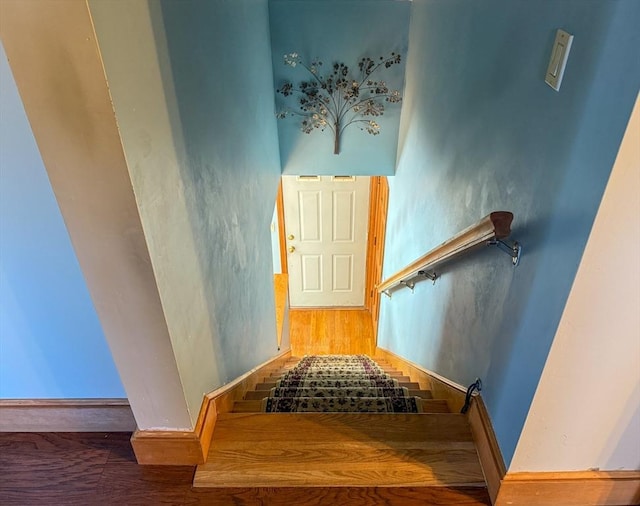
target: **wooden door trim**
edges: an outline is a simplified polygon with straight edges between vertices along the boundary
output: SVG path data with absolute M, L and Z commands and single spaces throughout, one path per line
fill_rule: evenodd
M 280 179 L 276 201 L 277 216 L 279 236 L 279 247 L 281 270 L 281 274 L 288 274 L 288 266 L 286 250 L 286 236 L 284 214 L 283 189 L 282 184 L 282 179 Z
M 375 288 L 382 278 L 382 266 L 384 259 L 384 249 L 386 229 L 386 220 L 389 190 L 386 176 L 371 176 L 370 191 L 368 236 L 367 241 L 365 299 L 365 306 L 371 314 L 375 342 L 377 342 L 378 323 L 380 300 L 380 294 Z

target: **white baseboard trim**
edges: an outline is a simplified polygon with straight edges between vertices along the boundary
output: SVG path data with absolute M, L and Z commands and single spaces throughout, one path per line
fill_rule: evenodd
M 136 428 L 136 423 L 127 399 L 0 399 L 0 432 L 133 432 Z

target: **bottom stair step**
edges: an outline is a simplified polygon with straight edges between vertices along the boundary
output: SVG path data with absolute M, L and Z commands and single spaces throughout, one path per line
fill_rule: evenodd
M 450 492 L 454 488 L 477 490 L 482 495 L 485 484 L 466 416 L 458 414 L 378 414 L 346 413 L 231 413 L 219 415 L 215 426 L 207 462 L 197 468 L 193 487 L 226 488 L 297 487 L 402 487 L 435 488 Z

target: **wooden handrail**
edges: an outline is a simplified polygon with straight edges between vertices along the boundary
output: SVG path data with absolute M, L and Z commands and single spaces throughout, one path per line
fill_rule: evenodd
M 471 248 L 487 241 L 498 240 L 508 237 L 511 231 L 510 226 L 513 219 L 513 213 L 505 211 L 495 211 L 430 251 L 376 286 L 378 293 L 386 292 L 401 284 L 410 284 L 407 282 L 423 273 L 432 273 L 436 267 Z

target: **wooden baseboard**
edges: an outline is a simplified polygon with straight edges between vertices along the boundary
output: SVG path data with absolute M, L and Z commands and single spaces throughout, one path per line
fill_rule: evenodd
M 250 390 L 274 369 L 278 367 L 289 359 L 292 354 L 289 350 L 258 366 L 235 380 L 208 394 L 204 397 L 194 431 L 136 431 L 133 435 L 131 441 L 138 463 L 152 465 L 195 465 L 205 463 L 218 414 L 229 412 L 233 409 L 234 402 L 243 398 L 246 392 Z
M 24 399 L 18 400 L 2 399 L 0 403 L 0 432 L 133 432 L 136 428 L 136 423 L 127 399 Z
M 599 471 L 597 472 L 554 472 L 508 473 L 503 480 L 494 505 L 498 506 L 623 506 L 640 504 L 640 471 Z
M 147 465 L 196 465 L 204 462 L 204 455 L 200 438 L 195 431 L 157 431 L 148 430 L 144 431 L 136 431 L 131 438 L 131 442 L 138 464 Z
M 506 473 L 506 468 L 491 422 L 490 418 L 482 397 L 479 395 L 474 397 L 468 412 L 468 419 L 470 424 L 471 430 L 491 500 L 495 504 L 502 481 Z
M 432 391 L 434 398 L 447 400 L 450 410 L 454 413 L 459 413 L 465 402 L 466 392 L 466 388 L 451 381 L 441 376 L 380 347 L 376 347 L 375 353 L 375 357 L 386 360 L 397 369 L 408 373 L 412 381 L 417 381 L 420 385 L 420 389 L 427 389 Z

